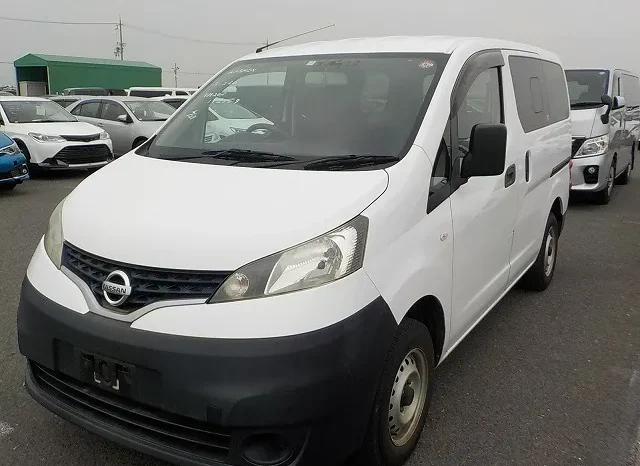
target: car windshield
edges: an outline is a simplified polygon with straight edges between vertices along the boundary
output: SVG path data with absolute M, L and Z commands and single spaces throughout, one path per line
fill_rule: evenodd
M 255 119 L 260 117 L 253 112 L 233 101 L 221 99 L 216 99 L 211 103 L 210 108 L 214 113 L 223 118 L 230 119 Z
M 603 105 L 601 97 L 608 94 L 609 76 L 609 72 L 605 70 L 567 70 L 566 75 L 571 106 L 572 109 L 589 108 L 596 108 Z
M 251 154 L 264 158 L 265 153 L 311 162 L 320 158 L 353 156 L 384 157 L 401 157 L 412 143 L 411 139 L 429 103 L 448 57 L 444 54 L 368 54 L 363 56 L 355 55 L 296 57 L 251 60 L 234 64 L 210 82 L 180 108 L 175 116 L 143 151 L 150 157 L 173 159 L 188 158 L 216 159 L 216 155 L 242 152 L 243 163 L 250 159 Z M 211 160 L 197 160 L 203 163 L 219 163 Z
M 139 101 L 125 101 L 124 103 L 133 113 L 136 118 L 141 121 L 164 121 L 168 119 L 175 110 L 176 109 L 164 102 L 156 101 L 149 101 L 141 100 Z
M 10 123 L 39 123 L 62 122 L 74 122 L 78 120 L 58 104 L 51 101 L 41 101 L 13 100 L 0 103 Z

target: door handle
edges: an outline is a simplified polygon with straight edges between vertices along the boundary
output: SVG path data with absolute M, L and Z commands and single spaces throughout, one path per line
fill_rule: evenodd
M 530 151 L 527 151 L 525 155 L 525 178 L 526 182 L 529 182 L 530 180 Z
M 516 179 L 516 168 L 515 164 L 513 164 L 507 168 L 505 176 L 505 188 L 507 188 L 515 183 Z

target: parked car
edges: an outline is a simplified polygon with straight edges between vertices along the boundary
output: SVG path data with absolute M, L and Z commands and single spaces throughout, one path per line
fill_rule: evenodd
M 16 185 L 21 183 L 29 178 L 29 174 L 26 159 L 15 142 L 4 133 L 0 133 L 0 190 L 13 189 Z
M 46 169 L 56 169 L 97 168 L 106 164 L 112 159 L 112 142 L 105 131 L 95 126 L 78 120 L 59 105 L 45 98 L 33 97 L 0 97 L 0 129 L 16 141 L 18 146 L 27 159 L 31 175 L 35 170 Z
M 80 120 L 99 126 L 108 132 L 113 143 L 114 156 L 118 157 L 132 150 L 140 145 L 155 133 L 158 128 L 174 113 L 175 109 L 166 103 L 153 101 L 145 98 L 127 97 L 117 97 L 90 98 L 83 99 L 69 106 L 68 110 Z
M 54 210 L 44 239 L 37 247 L 23 285 L 18 316 L 19 349 L 29 360 L 25 387 L 36 400 L 58 415 L 112 440 L 179 464 L 338 465 L 354 453 L 367 465 L 399 466 L 409 457 L 424 426 L 435 377 L 434 370 L 516 283 L 541 292 L 552 280 L 570 191 L 571 127 L 566 78 L 557 55 L 528 45 L 487 39 L 394 37 L 326 42 L 278 48 L 244 57 L 225 68 L 184 104 L 148 142 L 85 180 Z M 244 77 L 266 78 L 274 69 L 287 75 L 277 100 L 270 100 L 276 119 L 221 138 L 216 143 L 206 142 L 211 100 Z M 278 94 L 258 83 L 251 101 L 261 101 L 260 92 Z
M 575 69 L 566 71 L 570 97 L 573 131 L 572 154 L 574 159 L 572 169 L 573 191 L 591 194 L 600 204 L 609 204 L 615 184 L 627 184 L 631 177 L 640 138 L 640 82 L 638 76 L 627 71 L 601 68 L 603 69 Z
M 161 97 L 152 97 L 151 100 L 161 101 L 166 103 L 177 109 L 185 103 L 188 100 L 189 96 L 163 96 Z
M 72 104 L 84 98 L 89 96 L 66 95 L 53 95 L 51 96 L 46 96 L 46 98 L 58 104 L 64 108 L 68 107 Z
M 181 88 L 159 87 L 132 87 L 127 90 L 127 95 L 135 97 L 144 97 L 149 98 L 167 96 L 188 96 L 193 94 L 198 89 L 188 88 Z

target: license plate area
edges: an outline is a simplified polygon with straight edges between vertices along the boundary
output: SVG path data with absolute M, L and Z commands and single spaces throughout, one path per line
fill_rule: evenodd
M 125 395 L 129 395 L 135 380 L 135 368 L 133 365 L 96 354 L 89 353 L 82 351 L 78 351 L 80 370 L 85 382 L 89 383 L 109 391 Z

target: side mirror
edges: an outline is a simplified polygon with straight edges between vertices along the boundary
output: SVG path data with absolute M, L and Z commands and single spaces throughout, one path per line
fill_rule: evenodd
M 612 98 L 608 95 L 607 96 L 606 94 L 601 96 L 601 100 L 604 105 L 611 107 L 613 103 L 613 102 Z
M 117 116 L 117 121 L 128 124 L 129 123 L 131 122 L 129 116 L 125 114 L 124 114 Z
M 493 176 L 502 174 L 504 170 L 506 158 L 507 128 L 505 124 L 477 124 L 472 128 L 470 140 L 470 148 L 469 153 L 463 158 L 461 169 L 461 178 L 467 178 L 481 176 Z
M 620 96 L 615 96 L 613 100 L 613 103 L 612 110 L 617 110 L 625 107 L 626 103 L 624 97 Z

